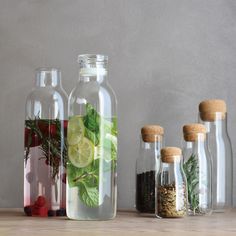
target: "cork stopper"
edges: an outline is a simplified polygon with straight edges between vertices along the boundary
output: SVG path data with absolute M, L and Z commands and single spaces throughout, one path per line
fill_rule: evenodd
M 180 162 L 180 159 L 182 154 L 182 150 L 180 148 L 174 147 L 166 147 L 162 149 L 161 150 L 161 158 L 162 162 L 167 163 L 174 163 L 175 161 Z
M 200 116 L 203 121 L 208 121 L 223 120 L 225 119 L 225 115 L 227 111 L 227 109 L 226 104 L 224 100 L 214 99 L 210 100 L 207 100 L 203 101 L 199 104 L 199 108 Z
M 163 127 L 162 127 L 158 125 L 147 125 L 143 127 L 142 126 L 141 132 L 143 141 L 146 142 L 154 142 L 161 141 L 162 139 L 163 133 L 164 135 L 164 131 Z
M 207 131 L 205 126 L 201 124 L 195 123 L 191 124 L 188 124 L 183 126 L 183 128 L 184 140 L 189 142 L 193 142 L 198 140 L 200 141 L 204 141 L 206 137 L 206 133 Z

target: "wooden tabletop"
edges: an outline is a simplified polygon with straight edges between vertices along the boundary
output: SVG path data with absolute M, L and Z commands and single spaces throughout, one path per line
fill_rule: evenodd
M 224 213 L 213 214 L 212 216 L 198 217 L 187 217 L 183 219 L 158 219 L 150 217 L 142 217 L 134 212 L 118 212 L 117 216 L 114 220 L 106 221 L 74 221 L 63 218 L 44 218 L 28 217 L 24 216 L 23 211 L 19 209 L 0 209 L 0 236 L 11 235 L 27 236 L 28 235 L 33 236 L 37 235 L 46 236 L 70 236 L 74 235 L 79 236 L 104 236 L 108 235 L 115 236 L 127 236 L 140 235 L 144 236 L 148 235 L 155 236 L 161 235 L 176 236 L 193 236 L 197 235 L 206 236 L 214 236 L 219 235 L 223 236 L 228 235 L 236 236 L 236 211 L 229 213 L 222 214 Z

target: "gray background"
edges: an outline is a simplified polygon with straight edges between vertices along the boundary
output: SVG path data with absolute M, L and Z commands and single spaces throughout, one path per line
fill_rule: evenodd
M 180 146 L 182 125 L 196 120 L 199 102 L 207 98 L 222 98 L 227 101 L 229 116 L 229 128 L 235 155 L 236 147 L 236 127 L 235 123 L 236 111 L 236 76 L 236 1 L 202 0 L 171 1 L 147 0 L 26 0 L 0 0 L 0 159 L 0 207 L 21 207 L 23 200 L 23 130 L 25 98 L 32 87 L 34 82 L 34 69 L 43 66 L 55 66 L 61 68 L 63 75 L 63 84 L 68 94 L 74 86 L 78 77 L 77 55 L 84 53 L 103 53 L 110 56 L 109 79 L 111 84 L 116 92 L 119 104 L 119 130 L 118 203 L 119 208 L 132 208 L 134 204 L 135 174 L 135 161 L 139 153 L 139 137 L 140 127 L 147 123 L 158 123 L 165 127 L 166 144 Z

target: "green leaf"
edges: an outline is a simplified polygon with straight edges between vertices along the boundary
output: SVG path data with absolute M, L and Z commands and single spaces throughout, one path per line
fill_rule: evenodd
M 80 200 L 87 206 L 93 208 L 98 207 L 99 203 L 99 193 L 97 188 L 95 187 L 91 187 L 86 184 L 87 183 L 81 182 L 79 186 L 79 192 Z
M 91 131 L 97 133 L 99 132 L 100 116 L 97 112 L 92 106 L 91 104 L 86 104 L 86 116 L 83 118 L 85 127 L 89 129 Z
M 85 134 L 84 132 L 85 137 L 89 139 L 94 145 L 95 146 L 97 146 L 99 143 L 99 137 L 98 133 L 95 133 L 91 131 L 87 128 L 85 126 Z

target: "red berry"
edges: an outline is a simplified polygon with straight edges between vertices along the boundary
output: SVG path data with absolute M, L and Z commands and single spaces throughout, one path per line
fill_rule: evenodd
M 40 195 L 37 199 L 36 203 L 34 204 L 37 205 L 38 207 L 42 207 L 45 206 L 46 202 L 46 201 L 45 197 L 41 196 Z
M 39 215 L 39 216 L 43 217 L 47 217 L 48 215 L 48 208 L 46 207 L 40 207 L 38 211 Z

